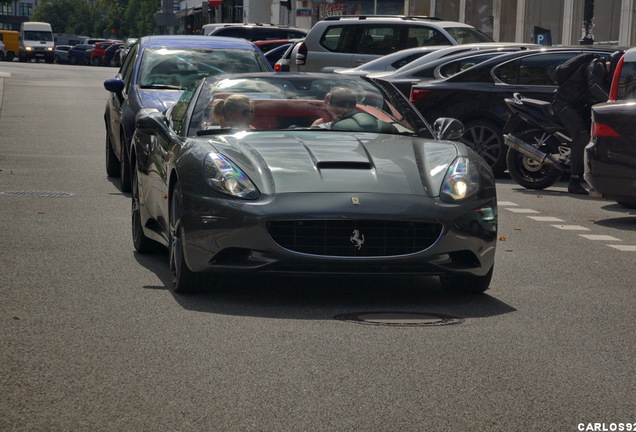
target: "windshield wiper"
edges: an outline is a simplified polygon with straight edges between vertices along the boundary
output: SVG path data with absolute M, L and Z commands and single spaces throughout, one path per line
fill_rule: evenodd
M 212 128 L 210 129 L 205 129 L 197 131 L 197 136 L 204 136 L 213 135 L 226 134 L 233 130 L 237 130 L 236 129 L 230 128 Z
M 176 85 L 156 84 L 152 84 L 150 85 L 146 85 L 140 86 L 140 88 L 145 89 L 169 89 L 180 90 L 184 89 L 183 87 Z

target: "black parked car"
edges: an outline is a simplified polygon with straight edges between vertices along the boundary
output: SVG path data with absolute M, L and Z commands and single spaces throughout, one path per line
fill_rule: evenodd
M 367 75 L 373 78 L 380 78 L 390 82 L 394 85 L 404 94 L 409 97 L 413 85 L 423 81 L 443 78 L 447 78 L 453 75 L 485 61 L 509 52 L 517 52 L 528 47 L 514 46 L 504 46 L 506 47 L 472 49 L 441 57 L 434 60 L 423 62 L 424 58 L 415 61 L 399 69 L 389 72 L 378 72 Z
M 105 66 L 110 66 L 117 67 L 121 66 L 120 62 L 119 51 L 124 45 L 123 43 L 115 43 L 108 47 L 105 51 L 102 64 Z
M 93 50 L 93 44 L 79 44 L 74 46 L 69 50 L 67 55 L 67 59 L 70 64 L 76 65 L 80 65 L 87 64 L 85 59 L 85 55 L 88 50 Z
M 591 140 L 585 151 L 585 179 L 592 188 L 604 198 L 616 201 L 624 207 L 632 209 L 636 208 L 636 148 L 635 144 L 636 128 L 636 47 L 626 51 L 616 68 L 608 102 L 592 106 L 592 117 Z
M 556 88 L 555 70 L 557 66 L 568 59 L 581 53 L 592 51 L 606 56 L 615 51 L 616 47 L 588 46 L 552 47 L 504 54 L 483 62 L 449 78 L 422 82 L 412 87 L 411 100 L 427 120 L 445 116 L 456 118 L 464 123 L 465 131 L 462 141 L 474 149 L 487 160 L 496 175 L 505 172 L 507 148 L 503 141 L 502 128 L 510 114 L 503 99 L 512 97 L 514 93 L 521 93 L 524 97 L 550 101 Z

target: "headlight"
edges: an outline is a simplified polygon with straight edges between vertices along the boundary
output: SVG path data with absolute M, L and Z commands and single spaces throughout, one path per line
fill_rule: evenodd
M 209 153 L 206 157 L 204 163 L 204 175 L 208 185 L 218 192 L 239 198 L 248 199 L 256 199 L 260 197 L 260 193 L 256 187 L 248 177 L 232 162 L 224 156 L 217 153 Z
M 477 193 L 480 187 L 478 168 L 468 157 L 462 157 L 457 158 L 450 166 L 446 173 L 440 192 L 441 199 L 447 202 L 453 202 L 465 199 Z
M 26 46 L 25 49 L 27 51 L 32 51 L 33 49 L 34 48 L 30 46 Z

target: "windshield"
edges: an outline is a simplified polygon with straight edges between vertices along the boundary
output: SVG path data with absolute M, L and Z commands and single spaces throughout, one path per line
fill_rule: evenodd
M 53 34 L 49 31 L 24 31 L 24 39 L 26 40 L 37 41 L 35 40 L 42 41 L 53 41 Z
M 234 127 L 228 118 L 232 116 L 233 104 L 237 105 L 236 112 L 238 117 L 244 116 L 250 125 L 242 127 L 251 130 L 314 130 L 329 131 L 333 130 L 357 132 L 367 131 L 394 134 L 416 134 L 422 129 L 428 127 L 420 115 L 396 88 L 387 82 L 366 80 L 361 78 L 341 79 L 328 75 L 318 74 L 310 76 L 305 75 L 281 76 L 277 75 L 252 77 L 237 76 L 217 81 L 209 77 L 203 84 L 194 108 L 188 132 L 188 136 L 221 133 L 226 129 Z
M 257 51 L 236 49 L 205 49 L 183 48 L 161 48 L 159 49 L 145 49 L 141 66 L 139 82 L 141 88 L 169 88 L 184 89 L 203 77 L 229 73 L 262 72 L 271 70 L 268 65 L 263 62 Z

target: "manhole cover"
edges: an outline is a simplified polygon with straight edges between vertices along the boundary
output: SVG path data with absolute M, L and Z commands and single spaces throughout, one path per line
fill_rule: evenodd
M 73 193 L 62 192 L 46 191 L 6 191 L 4 192 L 0 192 L 0 194 L 5 195 L 18 196 L 41 197 L 64 197 L 73 196 Z
M 334 319 L 363 324 L 382 326 L 437 326 L 457 324 L 461 323 L 465 320 L 459 318 L 445 315 L 430 313 L 400 312 L 358 312 L 354 313 L 348 313 L 337 315 Z

